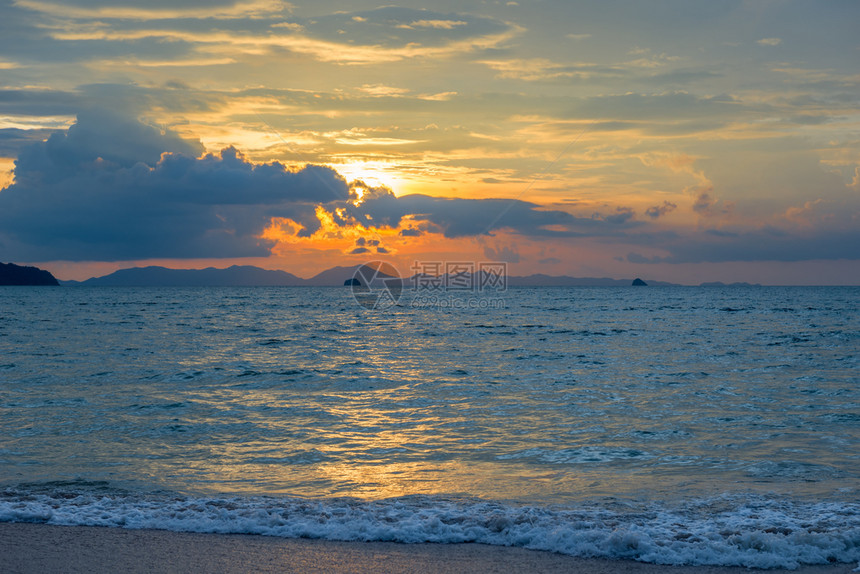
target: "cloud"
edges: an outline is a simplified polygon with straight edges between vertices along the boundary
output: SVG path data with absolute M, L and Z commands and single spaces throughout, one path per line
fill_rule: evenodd
M 699 121 L 703 118 L 707 118 L 712 122 L 736 122 L 740 113 L 756 115 L 769 110 L 766 106 L 750 104 L 745 104 L 734 97 L 729 95 L 701 96 L 681 91 L 667 93 L 651 94 L 630 93 L 617 95 L 597 96 L 584 99 L 574 109 L 577 114 L 598 118 L 610 118 L 639 121 L 646 120 L 695 120 Z
M 779 38 L 771 37 L 769 38 L 763 38 L 757 41 L 757 44 L 764 46 L 776 46 L 780 45 L 783 41 Z
M 360 201 L 344 178 L 330 168 L 312 165 L 295 172 L 278 163 L 254 164 L 233 147 L 204 155 L 201 144 L 120 114 L 97 109 L 79 112 L 75 125 L 53 133 L 45 140 L 24 146 L 15 163 L 15 182 L 0 192 L 0 259 L 40 261 L 50 260 L 103 261 L 154 258 L 225 258 L 269 255 L 278 238 L 265 234 L 274 221 L 287 222 L 295 238 L 310 238 L 324 227 L 337 234 L 336 228 L 400 229 L 402 239 L 437 232 L 449 238 L 490 236 L 501 230 L 539 238 L 611 233 L 629 217 L 621 211 L 604 222 L 518 200 L 445 198 L 414 194 L 398 197 L 385 187 L 370 188 L 362 184 L 363 194 Z M 353 248 L 389 252 L 378 239 L 360 237 Z M 518 256 L 510 248 L 498 248 L 497 257 L 510 259 Z
M 309 18 L 291 18 L 286 3 L 273 0 L 228 3 L 213 7 L 187 4 L 138 7 L 99 6 L 67 6 L 34 0 L 22 0 L 17 9 L 49 20 L 50 26 L 32 26 L 47 41 L 29 54 L 50 53 L 54 59 L 64 50 L 73 59 L 100 59 L 99 67 L 118 66 L 207 66 L 233 63 L 242 58 L 258 58 L 290 52 L 325 62 L 359 65 L 394 62 L 412 58 L 447 57 L 494 48 L 522 32 L 517 26 L 490 17 L 436 12 L 389 6 L 361 12 L 341 12 Z
M 369 85 L 371 84 L 366 84 L 358 89 L 372 97 L 398 97 L 409 93 L 410 90 L 404 88 L 400 88 L 379 84 Z
M 591 63 L 560 63 L 544 58 L 485 60 L 480 62 L 496 72 L 499 78 L 529 81 L 587 80 L 610 77 L 615 78 L 628 75 L 628 71 L 621 67 L 615 66 L 600 65 Z
M 703 189 L 701 186 L 692 186 L 685 191 L 696 194 L 692 207 L 693 211 L 704 218 L 732 217 L 736 206 L 734 202 L 720 200 L 712 195 L 714 189 L 709 186 Z
M 737 205 L 714 196 L 713 184 L 696 169 L 696 156 L 681 154 L 636 155 L 645 165 L 663 167 L 682 176 L 695 176 L 696 184 L 683 189 L 706 230 L 656 231 L 652 222 L 679 208 L 669 200 L 644 209 L 645 220 L 637 220 L 634 208 L 602 203 L 599 208 L 579 206 L 576 213 L 523 200 L 494 198 L 474 199 L 413 194 L 398 196 L 386 188 L 348 182 L 331 168 L 311 164 L 294 171 L 277 162 L 254 163 L 233 147 L 206 154 L 200 143 L 118 113 L 98 109 L 82 111 L 69 129 L 31 133 L 20 129 L 0 130 L 0 146 L 17 153 L 14 183 L 0 192 L 0 260 L 43 261 L 124 261 L 157 258 L 228 258 L 288 254 L 292 244 L 303 240 L 310 249 L 326 246 L 344 253 L 388 253 L 410 241 L 432 242 L 432 238 L 478 238 L 488 258 L 512 262 L 522 259 L 511 238 L 573 242 L 583 238 L 622 248 L 635 245 L 648 250 L 645 255 L 631 252 L 627 261 L 677 263 L 704 261 L 832 259 L 857 257 L 858 210 L 852 183 L 840 182 L 841 195 L 823 195 L 821 200 L 804 199 L 771 215 L 766 226 Z M 33 137 L 47 137 L 33 144 Z
M 814 230 L 804 233 L 795 232 L 769 227 L 758 230 L 736 233 L 714 230 L 663 245 L 670 255 L 649 257 L 635 252 L 628 254 L 627 260 L 632 263 L 669 263 L 673 264 L 766 261 L 790 262 L 827 259 L 832 260 L 860 260 L 860 232 L 855 229 L 829 230 Z M 809 283 L 814 284 L 815 278 L 810 276 Z
M 161 20 L 166 19 L 195 18 L 231 19 L 240 17 L 247 18 L 264 18 L 279 14 L 289 9 L 289 4 L 280 0 L 249 0 L 241 1 L 225 0 L 202 3 L 183 1 L 167 2 L 161 1 L 149 2 L 144 6 L 118 6 L 113 2 L 65 2 L 61 3 L 38 0 L 16 0 L 15 4 L 20 7 L 45 14 L 52 17 L 61 17 L 75 19 Z
M 4 116 L 73 116 L 85 104 L 81 94 L 62 90 L 23 88 L 16 89 L 0 89 L 0 113 Z
M 319 204 L 346 200 L 350 193 L 345 179 L 329 168 L 313 165 L 294 172 L 277 163 L 253 164 L 232 148 L 197 158 L 202 149 L 199 143 L 180 139 L 176 134 L 102 111 L 81 112 L 75 125 L 23 150 L 16 162 L 14 183 L 0 193 L 0 259 L 42 261 L 47 260 L 100 261 L 151 258 L 219 258 L 269 255 L 271 242 L 259 238 L 271 218 L 286 217 L 302 226 L 304 235 L 312 233 L 321 225 L 314 211 Z
M 615 233 L 612 223 L 624 223 L 620 221 L 609 222 L 597 219 L 577 217 L 565 211 L 546 209 L 536 204 L 520 200 L 500 199 L 474 199 L 435 197 L 418 194 L 396 196 L 390 192 L 380 192 L 366 198 L 358 207 L 348 207 L 347 211 L 359 222 L 370 220 L 376 225 L 396 228 L 406 223 L 425 225 L 449 238 L 491 236 L 497 231 L 506 231 L 537 238 L 564 237 L 576 237 L 586 235 L 603 235 Z
M 604 83 L 609 85 L 628 86 L 633 82 L 660 86 L 664 91 L 667 87 L 696 84 L 709 80 L 722 78 L 724 74 L 709 67 L 677 66 L 682 59 L 664 54 L 651 54 L 648 50 L 640 52 L 632 51 L 638 55 L 648 56 L 631 61 L 607 62 L 571 61 L 561 62 L 542 57 L 524 58 L 489 59 L 478 62 L 497 72 L 497 78 L 506 79 L 515 79 L 530 82 L 553 82 Z M 567 35 L 567 37 L 579 40 L 590 35 Z
M 342 43 L 346 37 L 353 44 L 365 46 L 381 46 L 387 48 L 399 48 L 412 44 L 428 47 L 464 42 L 481 45 L 490 39 L 490 45 L 496 44 L 498 39 L 510 37 L 517 29 L 510 24 L 490 17 L 465 14 L 443 13 L 430 10 L 391 6 L 382 7 L 366 11 L 335 13 L 298 21 L 304 25 L 308 37 Z
M 664 201 L 662 205 L 649 207 L 645 212 L 651 219 L 656 219 L 673 211 L 677 208 L 676 204 L 666 201 Z
M 685 68 L 679 68 L 666 72 L 655 73 L 641 79 L 642 81 L 651 84 L 662 86 L 667 86 L 677 84 L 699 84 L 708 80 L 718 79 L 724 77 L 723 73 L 707 69 Z
M 412 22 L 411 24 L 402 24 L 397 27 L 408 29 L 421 28 L 432 28 L 450 30 L 458 26 L 464 26 L 468 25 L 468 22 L 461 20 L 429 20 L 425 19 Z
M 609 215 L 595 214 L 595 218 L 603 220 L 613 224 L 623 224 L 635 217 L 635 213 L 631 208 L 620 206 L 616 208 L 615 212 Z
M 66 131 L 60 131 L 51 135 L 45 142 L 26 147 L 16 161 L 15 179 L 22 184 L 35 180 L 39 182 L 53 183 L 73 176 L 83 170 L 93 168 L 97 164 L 113 164 L 120 168 L 129 168 L 140 162 L 152 166 L 158 163 L 163 153 L 177 153 L 195 157 L 204 150 L 198 142 L 188 142 L 169 132 L 161 132 L 155 128 L 110 112 L 88 110 L 78 114 L 78 122 Z
M 855 167 L 854 174 L 851 183 L 847 186 L 851 189 L 857 192 L 860 192 L 860 167 Z
M 493 261 L 500 261 L 508 263 L 516 263 L 520 262 L 520 254 L 515 245 L 505 246 L 501 246 L 497 245 L 495 249 L 489 246 L 484 246 L 484 256 Z
M 673 264 L 766 261 L 788 262 L 818 260 L 860 260 L 860 213 L 857 198 L 844 193 L 839 198 L 807 200 L 771 217 L 767 222 L 750 225 L 750 221 L 720 227 L 709 225 L 696 231 L 655 233 L 646 231 L 638 236 L 629 235 L 626 239 L 645 248 L 659 250 L 664 253 L 651 252 L 647 255 L 636 252 L 628 254 L 627 261 L 638 263 L 668 263 Z M 702 219 L 701 224 L 712 224 L 714 219 Z
M 5 129 L 0 129 L 0 157 L 17 157 L 22 149 L 36 142 L 43 141 L 52 134 L 55 130 L 45 129 L 29 129 L 7 128 Z

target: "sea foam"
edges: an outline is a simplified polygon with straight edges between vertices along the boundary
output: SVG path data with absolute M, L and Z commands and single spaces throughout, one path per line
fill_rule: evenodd
M 253 534 L 293 538 L 414 543 L 478 543 L 550 551 L 576 556 L 634 560 L 667 565 L 710 565 L 793 569 L 805 564 L 846 563 L 860 561 L 860 505 L 826 502 L 800 503 L 754 495 L 729 495 L 665 505 L 603 500 L 567 508 L 551 508 L 482 500 L 427 496 L 411 496 L 373 501 L 345 498 L 313 499 L 286 497 L 196 497 L 112 492 L 108 489 L 7 489 L 0 497 L 0 521 L 115 527 L 213 533 Z

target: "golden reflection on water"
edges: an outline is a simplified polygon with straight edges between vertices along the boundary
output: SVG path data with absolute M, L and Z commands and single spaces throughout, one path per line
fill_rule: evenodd
M 445 420 L 433 414 L 431 408 L 391 408 L 406 401 L 404 389 L 383 389 L 349 395 L 310 393 L 300 400 L 280 388 L 228 388 L 199 389 L 188 400 L 195 402 L 195 419 L 186 422 L 192 427 L 212 429 L 207 437 L 193 437 L 184 445 L 149 442 L 135 443 L 138 476 L 188 484 L 192 490 L 250 494 L 283 494 L 314 497 L 325 491 L 328 495 L 378 499 L 418 494 L 464 495 L 479 492 L 482 496 L 503 499 L 516 492 L 522 498 L 545 495 L 549 491 L 574 495 L 600 486 L 591 475 L 566 469 L 547 471 L 513 460 L 498 461 L 491 453 L 525 439 L 522 429 L 512 432 L 504 428 L 481 430 L 482 436 L 473 440 L 447 430 L 453 427 L 481 429 L 481 425 L 452 409 Z M 458 408 L 471 409 L 474 401 L 464 401 Z

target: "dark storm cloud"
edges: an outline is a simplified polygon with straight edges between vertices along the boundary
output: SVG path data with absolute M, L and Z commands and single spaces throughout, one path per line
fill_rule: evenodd
M 17 157 L 22 149 L 36 142 L 42 141 L 48 138 L 55 130 L 49 129 L 30 129 L 6 128 L 0 130 L 0 157 Z
M 389 192 L 376 194 L 370 197 L 353 211 L 358 221 L 369 217 L 369 221 L 378 226 L 398 227 L 405 218 L 418 222 L 427 223 L 449 238 L 492 235 L 494 231 L 507 230 L 523 235 L 535 237 L 574 237 L 586 234 L 600 234 L 607 227 L 605 222 L 586 218 L 579 218 L 564 211 L 542 209 L 539 205 L 521 200 L 444 198 L 415 194 L 398 197 Z
M 224 149 L 219 156 L 196 157 L 202 150 L 200 144 L 117 115 L 91 111 L 80 114 L 77 123 L 68 130 L 55 133 L 45 141 L 25 147 L 16 162 L 14 184 L 0 192 L 0 259 L 45 260 L 120 260 L 162 257 L 183 258 L 266 256 L 272 246 L 258 238 L 272 217 L 287 217 L 304 225 L 303 234 L 309 235 L 320 226 L 314 210 L 317 204 L 348 199 L 349 188 L 341 176 L 327 167 L 309 166 L 295 173 L 276 163 L 257 165 L 247 161 L 233 148 Z
M 53 183 L 72 177 L 98 163 L 112 164 L 120 168 L 129 168 L 140 162 L 152 167 L 158 163 L 163 153 L 177 153 L 195 157 L 203 151 L 201 144 L 186 141 L 171 133 L 163 133 L 154 128 L 112 113 L 91 110 L 78 114 L 78 121 L 66 131 L 59 131 L 51 135 L 45 142 L 32 145 L 23 149 L 16 162 L 15 175 L 18 182 L 25 185 L 33 180 L 39 183 Z

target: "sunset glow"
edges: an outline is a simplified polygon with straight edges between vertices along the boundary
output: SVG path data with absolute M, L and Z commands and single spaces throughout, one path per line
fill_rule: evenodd
M 365 256 L 384 256 L 401 267 L 426 258 L 504 259 L 514 274 L 652 278 L 691 284 L 714 280 L 771 283 L 860 283 L 860 103 L 856 4 L 846 2 L 755 4 L 739 2 L 600 5 L 552 0 L 534 5 L 514 2 L 438 2 L 431 9 L 412 1 L 384 7 L 361 1 L 349 4 L 266 1 L 153 2 L 139 8 L 104 0 L 57 3 L 19 0 L 2 9 L 6 30 L 0 43 L 0 260 L 44 266 L 64 279 L 84 279 L 107 269 L 157 261 L 171 267 L 244 263 L 310 276 L 331 266 L 360 264 Z

